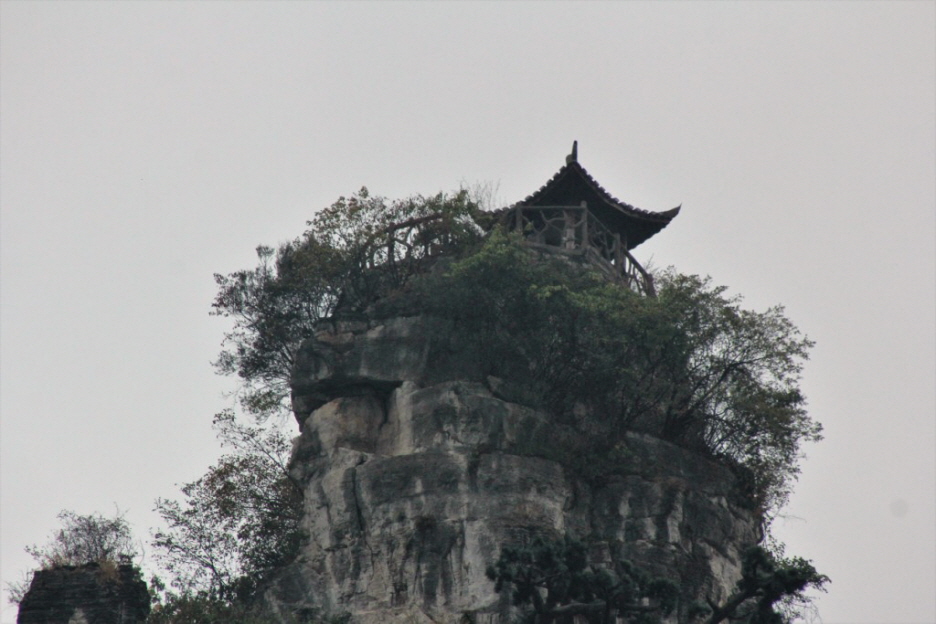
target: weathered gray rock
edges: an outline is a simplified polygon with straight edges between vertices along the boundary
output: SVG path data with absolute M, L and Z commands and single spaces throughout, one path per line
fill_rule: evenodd
M 150 598 L 146 584 L 140 577 L 139 570 L 131 565 L 101 566 L 95 562 L 82 566 L 62 566 L 35 572 L 30 586 L 19 607 L 17 624 L 143 624 L 150 611 Z
M 593 544 L 592 560 L 609 560 L 613 552 L 679 582 L 685 597 L 725 599 L 740 575 L 740 551 L 757 541 L 757 522 L 728 470 L 693 453 L 644 434 L 629 435 L 622 474 L 591 482 L 576 477 L 547 451 L 574 443 L 577 432 L 557 426 L 546 414 L 513 401 L 523 396 L 523 387 L 488 377 L 470 341 L 439 320 L 413 316 L 380 322 L 335 323 L 301 348 L 293 379 L 293 405 L 302 430 L 294 445 L 292 473 L 305 484 L 305 527 L 310 537 L 297 562 L 284 572 L 267 597 L 278 610 L 306 606 L 334 613 L 349 612 L 359 624 L 395 622 L 509 622 L 509 596 L 496 594 L 484 570 L 497 559 L 501 546 L 541 535 L 557 536 L 568 532 Z
M 484 382 L 494 388 L 499 396 L 530 399 L 527 390 L 515 382 L 488 379 L 491 363 L 485 361 L 477 343 L 470 334 L 459 330 L 452 321 L 426 316 L 410 316 L 377 320 L 337 321 L 323 323 L 315 337 L 305 342 L 298 351 L 291 381 L 294 413 L 301 427 L 312 411 L 335 398 L 361 395 L 386 396 L 406 380 L 425 388 L 446 381 L 465 381 Z

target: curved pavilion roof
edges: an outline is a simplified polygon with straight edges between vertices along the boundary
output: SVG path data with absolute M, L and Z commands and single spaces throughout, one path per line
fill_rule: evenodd
M 606 191 L 577 161 L 577 141 L 566 160 L 566 164 L 547 182 L 538 190 L 521 201 L 504 210 L 505 212 L 518 206 L 579 206 L 585 201 L 589 211 L 607 227 L 613 231 L 621 234 L 622 239 L 627 241 L 627 248 L 632 249 L 662 230 L 679 213 L 681 206 L 662 212 L 653 212 L 640 209 L 619 200 Z

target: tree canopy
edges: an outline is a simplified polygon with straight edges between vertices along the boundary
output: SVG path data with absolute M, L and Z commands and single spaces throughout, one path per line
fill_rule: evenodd
M 479 222 L 485 217 L 466 191 L 393 201 L 371 194 L 363 187 L 358 193 L 337 200 L 307 223 L 309 229 L 301 236 L 274 249 L 263 245 L 257 248 L 258 266 L 224 275 L 215 274 L 218 292 L 212 305 L 213 314 L 233 319 L 233 328 L 225 336 L 224 347 L 214 365 L 220 373 L 241 378 L 242 403 L 249 412 L 263 417 L 283 408 L 295 353 L 302 340 L 311 335 L 317 322 L 340 311 L 346 313 L 361 312 L 376 299 L 400 287 L 430 259 L 443 251 L 463 247 L 480 238 Z
M 742 561 L 742 578 L 737 582 L 736 589 L 723 604 L 709 603 L 709 613 L 704 624 L 719 624 L 726 621 L 739 622 L 746 624 L 788 624 L 797 612 L 797 607 L 809 603 L 810 599 L 804 593 L 808 588 L 825 592 L 825 585 L 831 581 L 827 576 L 818 573 L 810 561 L 798 557 L 786 559 L 773 555 L 762 547 L 754 546 L 745 551 Z
M 69 510 L 63 510 L 57 515 L 61 525 L 46 545 L 41 547 L 33 545 L 26 548 L 26 552 L 34 558 L 41 568 L 50 568 L 60 566 L 80 566 L 88 563 L 117 562 L 122 559 L 131 560 L 139 554 L 138 546 L 133 539 L 130 527 L 122 514 L 118 510 L 113 517 L 106 517 L 99 513 L 81 515 Z
M 153 542 L 157 558 L 171 578 L 172 598 L 200 596 L 223 603 L 248 597 L 273 569 L 290 562 L 295 555 L 303 536 L 300 528 L 302 496 L 300 486 L 291 479 L 286 468 L 290 447 L 289 441 L 278 428 L 241 425 L 230 411 L 216 415 L 215 425 L 223 445 L 230 450 L 201 478 L 182 487 L 183 501 L 157 499 L 156 509 L 168 527 L 154 533 Z
M 62 510 L 57 517 L 62 526 L 52 534 L 48 542 L 43 546 L 34 545 L 28 546 L 24 549 L 35 561 L 39 569 L 49 569 L 66 566 L 77 567 L 92 563 L 111 569 L 124 562 L 129 563 L 139 555 L 139 548 L 132 535 L 131 527 L 119 509 L 112 518 L 98 513 L 82 515 L 70 510 Z M 18 604 L 28 591 L 32 579 L 29 575 L 19 581 L 9 583 L 7 587 L 11 601 Z

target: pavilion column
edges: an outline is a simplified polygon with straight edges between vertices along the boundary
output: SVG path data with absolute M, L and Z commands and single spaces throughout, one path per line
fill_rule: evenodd
M 572 210 L 563 210 L 564 220 L 564 227 L 562 241 L 563 248 L 568 249 L 574 249 L 576 246 L 576 238 L 575 234 L 576 226 L 576 211 Z

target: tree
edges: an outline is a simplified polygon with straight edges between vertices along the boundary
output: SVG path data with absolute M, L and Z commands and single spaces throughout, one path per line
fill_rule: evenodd
M 760 312 L 742 309 L 740 297 L 726 297 L 726 287 L 712 286 L 710 278 L 680 275 L 671 270 L 661 276 L 659 304 L 678 333 L 678 341 L 664 367 L 670 390 L 663 403 L 663 438 L 690 445 L 696 444 L 713 455 L 745 469 L 762 512 L 769 515 L 784 505 L 798 472 L 802 443 L 821 440 L 822 426 L 810 418 L 805 408 L 806 400 L 799 388 L 802 367 L 814 343 L 802 334 L 785 315 L 782 305 Z
M 759 312 L 742 309 L 740 298 L 727 296 L 725 287 L 714 287 L 708 278 L 681 275 L 672 270 L 657 275 L 658 297 L 643 297 L 587 269 L 556 257 L 536 257 L 523 247 L 520 237 L 494 231 L 480 248 L 451 264 L 447 270 L 420 278 L 421 309 L 455 320 L 461 329 L 476 336 L 492 375 L 514 377 L 532 386 L 530 395 L 541 397 L 541 405 L 562 422 L 590 434 L 591 455 L 612 456 L 632 429 L 647 431 L 675 443 L 710 455 L 736 468 L 749 483 L 753 500 L 767 518 L 784 503 L 797 473 L 802 443 L 821 439 L 821 426 L 808 417 L 798 378 L 812 344 L 784 315 L 782 306 Z
M 616 559 L 610 568 L 593 567 L 588 564 L 587 552 L 584 543 L 567 536 L 552 540 L 536 537 L 528 545 L 516 547 L 504 546 L 496 564 L 487 570 L 487 576 L 495 582 L 495 592 L 511 591 L 514 604 L 532 609 L 532 624 L 545 624 L 576 615 L 586 616 L 591 624 L 612 624 L 620 618 L 644 624 L 650 624 L 671 613 L 675 607 L 678 594 L 677 585 L 668 579 L 652 577 L 626 560 Z
M 481 231 L 475 220 L 484 218 L 467 191 L 428 197 L 418 196 L 392 201 L 369 193 L 365 187 L 348 198 L 342 197 L 314 217 L 304 235 L 275 249 L 264 246 L 257 247 L 259 263 L 255 268 L 214 277 L 218 286 L 212 314 L 233 319 L 233 329 L 225 335 L 224 348 L 214 366 L 222 374 L 239 376 L 242 384 L 242 403 L 249 413 L 262 416 L 282 410 L 294 356 L 301 341 L 312 334 L 316 323 L 339 312 L 349 313 L 360 312 L 382 295 L 402 286 L 410 277 L 425 268 L 424 260 L 478 239 Z
M 761 547 L 751 547 L 744 553 L 742 563 L 742 578 L 738 581 L 736 590 L 722 606 L 709 602 L 711 612 L 704 624 L 719 624 L 727 620 L 744 624 L 786 624 L 792 621 L 797 604 L 802 605 L 810 602 L 804 593 L 808 588 L 824 591 L 824 585 L 830 582 L 828 577 L 817 572 L 810 561 L 800 558 L 782 559 L 774 556 Z
M 130 526 L 119 509 L 111 519 L 99 513 L 81 515 L 69 510 L 62 510 L 57 517 L 62 526 L 53 533 L 48 543 L 43 546 L 29 545 L 24 549 L 36 562 L 39 569 L 49 569 L 66 566 L 81 566 L 91 563 L 97 563 L 103 567 L 115 569 L 119 563 L 128 563 L 139 554 Z M 19 603 L 29 589 L 31 577 L 7 585 L 11 602 Z
M 300 527 L 302 495 L 299 485 L 289 476 L 286 465 L 290 448 L 289 440 L 276 427 L 245 426 L 237 422 L 232 412 L 227 411 L 216 416 L 215 422 L 222 444 L 231 450 L 201 478 L 182 487 L 184 502 L 158 499 L 155 508 L 169 528 L 155 532 L 152 543 L 157 552 L 157 558 L 169 574 L 174 592 L 168 599 L 200 597 L 226 604 L 249 598 L 271 570 L 292 560 L 304 536 Z
M 25 549 L 44 569 L 59 566 L 78 566 L 94 562 L 116 562 L 121 559 L 132 559 L 138 555 L 138 550 L 132 536 L 131 528 L 123 515 L 118 510 L 113 518 L 108 518 L 99 513 L 95 513 L 84 516 L 68 510 L 62 510 L 57 517 L 63 526 L 53 534 L 51 541 L 45 547 L 30 546 Z

